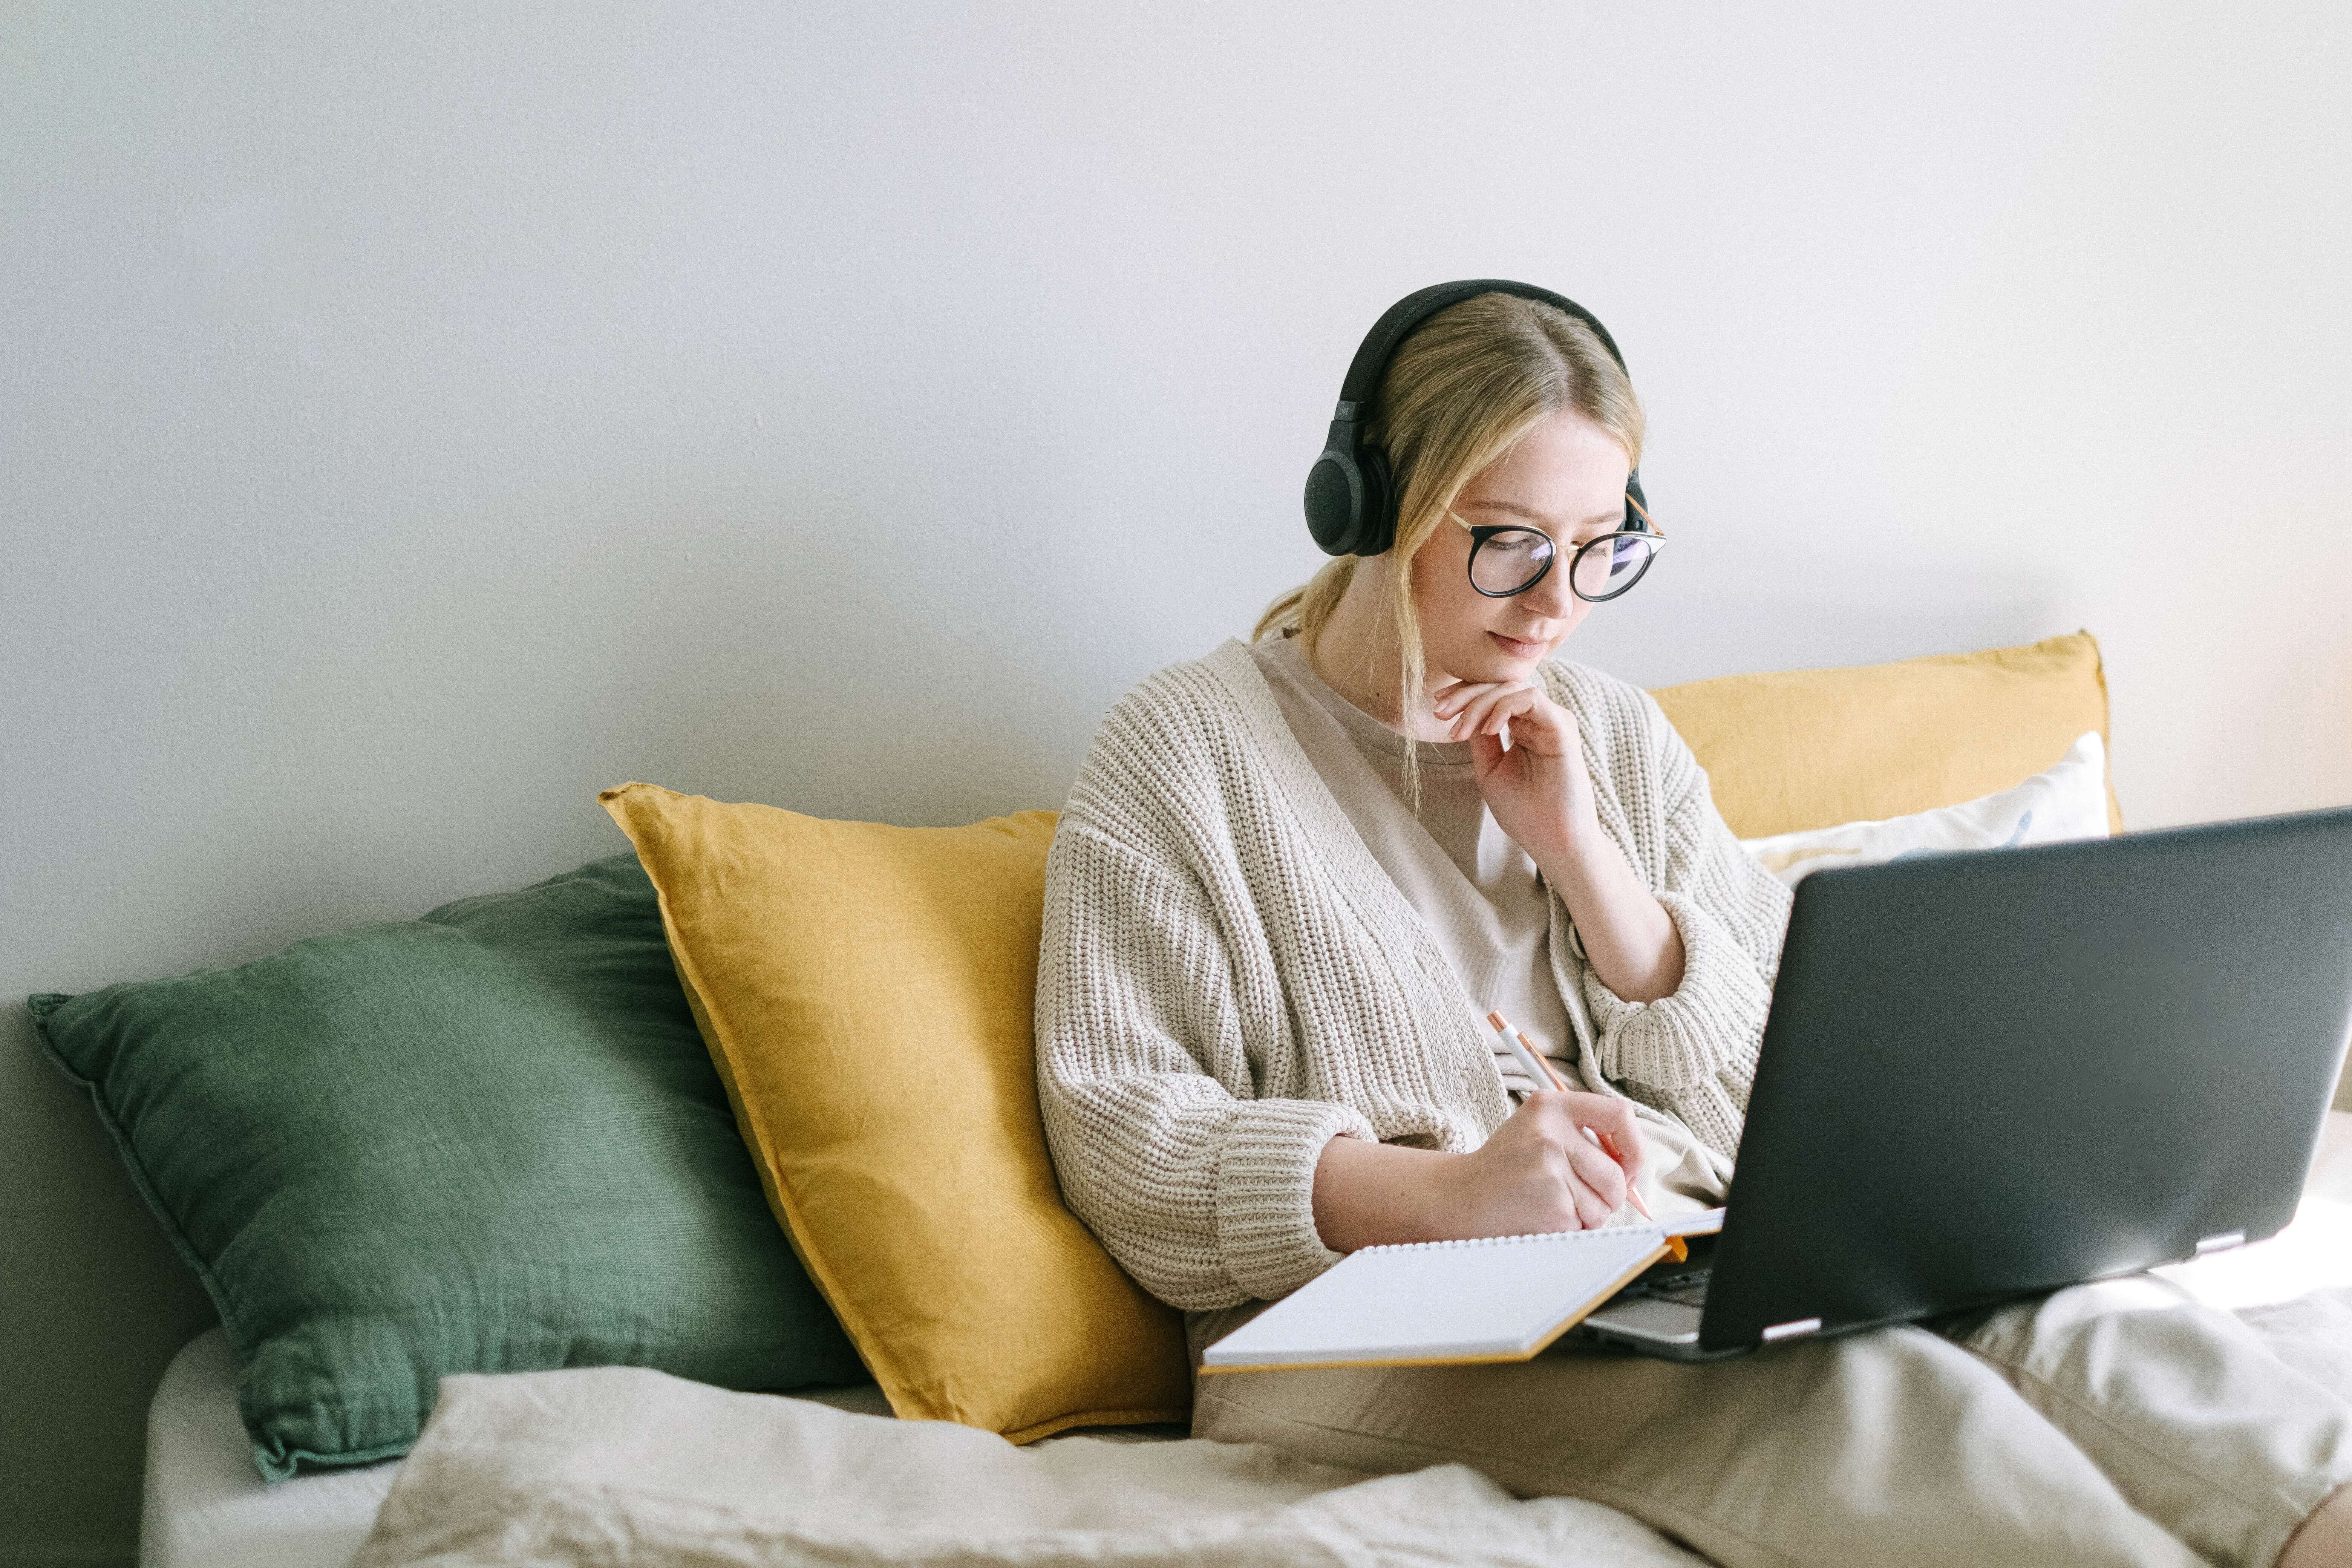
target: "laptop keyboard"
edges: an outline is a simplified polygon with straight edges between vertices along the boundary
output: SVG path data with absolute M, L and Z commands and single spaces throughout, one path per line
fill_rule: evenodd
M 1638 1281 L 1627 1288 L 1624 1295 L 1661 1300 L 1693 1307 L 1702 1307 L 1705 1303 L 1711 1277 L 1711 1268 L 1698 1268 L 1676 1272 L 1654 1275 Z

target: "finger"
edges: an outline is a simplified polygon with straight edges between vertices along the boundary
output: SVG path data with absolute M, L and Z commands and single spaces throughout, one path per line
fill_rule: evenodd
M 1433 695 L 1433 710 L 1438 717 L 1445 717 L 1482 693 L 1494 689 L 1501 683 L 1456 681 L 1438 689 Z
M 1474 685 L 1465 684 L 1457 688 L 1443 700 L 1433 705 L 1433 710 L 1439 717 L 1457 725 L 1485 699 L 1498 688 L 1490 682 Z
M 1643 1168 L 1643 1155 L 1642 1141 L 1638 1135 L 1608 1134 L 1602 1134 L 1604 1146 L 1626 1174 L 1629 1185 L 1637 1185 Z
M 1564 1144 L 1564 1151 L 1578 1176 L 1601 1198 L 1607 1200 L 1609 1212 L 1612 1212 L 1623 1204 L 1627 1182 L 1625 1171 L 1594 1139 L 1588 1138 L 1580 1129 Z
M 1597 1229 L 1605 1225 L 1614 1207 L 1573 1169 L 1563 1169 L 1562 1179 L 1570 1197 L 1580 1228 Z
M 1637 1120 L 1628 1102 L 1586 1091 L 1575 1093 L 1566 1106 L 1569 1116 L 1580 1126 L 1590 1128 L 1626 1174 L 1629 1183 L 1637 1182 L 1643 1168 L 1644 1150 Z
M 1602 1134 L 1612 1146 L 1612 1152 L 1631 1180 L 1638 1180 L 1643 1166 L 1644 1152 L 1637 1121 L 1630 1106 L 1621 1101 L 1611 1100 L 1587 1116 L 1586 1122 Z
M 1638 1138 L 1622 1142 L 1612 1133 L 1598 1133 L 1602 1147 L 1626 1173 L 1626 1200 L 1645 1220 L 1654 1217 L 1642 1195 L 1638 1179 L 1641 1168 Z M 1628 1144 L 1635 1152 L 1628 1154 Z
M 1496 733 L 1497 714 L 1507 710 L 1513 702 L 1524 700 L 1528 694 L 1524 689 L 1515 684 L 1489 686 L 1461 706 L 1450 732 L 1453 739 L 1461 740 L 1480 733 Z
M 1638 1194 L 1638 1184 L 1642 1168 L 1638 1140 L 1621 1140 L 1613 1134 L 1599 1134 L 1604 1150 L 1624 1173 L 1630 1193 Z
M 1519 689 L 1508 707 L 1515 744 L 1530 743 L 1548 755 L 1563 754 L 1573 743 L 1572 716 L 1529 683 Z
M 1518 690 L 1502 693 L 1489 704 L 1481 726 L 1482 731 L 1501 737 L 1512 721 L 1531 711 L 1536 694 L 1523 687 Z
M 1514 745 L 1534 743 L 1536 749 L 1547 754 L 1558 754 L 1562 749 L 1563 738 L 1559 730 L 1546 721 L 1542 710 L 1547 707 L 1538 692 L 1524 687 L 1496 693 L 1493 698 L 1473 705 L 1465 717 L 1475 717 L 1480 731 L 1500 735 L 1507 725 Z
M 1454 682 L 1449 687 L 1442 687 L 1430 695 L 1430 704 L 1434 708 L 1460 708 L 1485 696 L 1494 696 L 1495 691 L 1518 691 L 1529 682 Z

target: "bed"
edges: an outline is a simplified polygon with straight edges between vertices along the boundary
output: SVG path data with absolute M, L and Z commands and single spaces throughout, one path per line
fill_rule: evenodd
M 235 1360 L 218 1329 L 187 1344 L 166 1371 L 151 1406 L 140 1562 L 146 1568 L 343 1568 L 369 1534 L 400 1463 L 304 1475 L 272 1486 L 258 1479 L 236 1411 Z M 2296 1223 L 2273 1240 L 2166 1270 L 2215 1304 L 2241 1311 L 2298 1368 L 2352 1394 L 2352 1113 L 2331 1112 Z M 1320 1483 L 1302 1479 L 1303 1468 L 1217 1462 L 1216 1444 L 1174 1443 L 1164 1454 L 1115 1456 L 1122 1487 L 1156 1469 L 1166 1508 L 1208 1515 L 1297 1501 Z M 1171 1441 L 1181 1434 L 1159 1427 L 1049 1439 L 1023 1451 L 1079 1487 L 1114 1468 L 1107 1444 Z M 890 1417 L 878 1390 L 870 1384 L 800 1395 L 806 1402 L 855 1416 Z M 1654 1552 L 1630 1533 L 1613 1542 L 1592 1536 L 1599 1560 L 1689 1562 L 1661 1543 Z M 835 1424 L 825 1428 L 891 1450 L 888 1427 Z M 1590 1531 L 1595 1521 L 1580 1514 L 1572 1521 Z
M 398 1459 L 351 1469 L 319 1471 L 273 1484 L 259 1479 L 236 1405 L 236 1362 L 221 1331 L 215 1327 L 187 1343 L 168 1366 L 150 1405 L 139 1561 L 143 1568 L 341 1568 L 365 1540 L 399 1465 Z M 815 1391 L 804 1396 L 842 1410 L 887 1417 L 890 1412 L 875 1384 Z

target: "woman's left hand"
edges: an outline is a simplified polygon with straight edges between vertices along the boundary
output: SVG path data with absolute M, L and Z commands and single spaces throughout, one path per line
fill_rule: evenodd
M 1594 793 L 1582 754 L 1580 731 L 1574 715 L 1553 701 L 1536 681 L 1455 682 L 1434 693 L 1436 717 L 1449 721 L 1448 740 L 1469 740 L 1477 784 L 1498 826 L 1541 863 L 1599 837 Z M 1507 724 L 1512 745 L 1506 752 L 1500 735 Z

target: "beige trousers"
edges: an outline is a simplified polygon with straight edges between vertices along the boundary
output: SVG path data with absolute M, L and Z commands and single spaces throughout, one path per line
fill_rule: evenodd
M 1461 1460 L 1521 1496 L 1571 1495 L 1612 1504 L 1726 1565 L 2075 1565 L 2270 1564 L 2307 1512 L 2352 1477 L 2352 1405 L 2281 1363 L 2232 1315 L 2198 1304 L 2167 1281 L 2138 1276 L 2068 1289 L 1938 1333 L 1910 1325 L 1773 1349 L 1728 1362 L 1681 1364 L 1598 1350 L 1559 1349 L 1512 1365 L 1220 1373 L 1198 1378 L 1193 1434 L 1224 1441 L 1264 1441 L 1315 1461 L 1387 1473 Z M 1192 1318 L 1193 1353 L 1263 1308 L 1254 1304 Z

